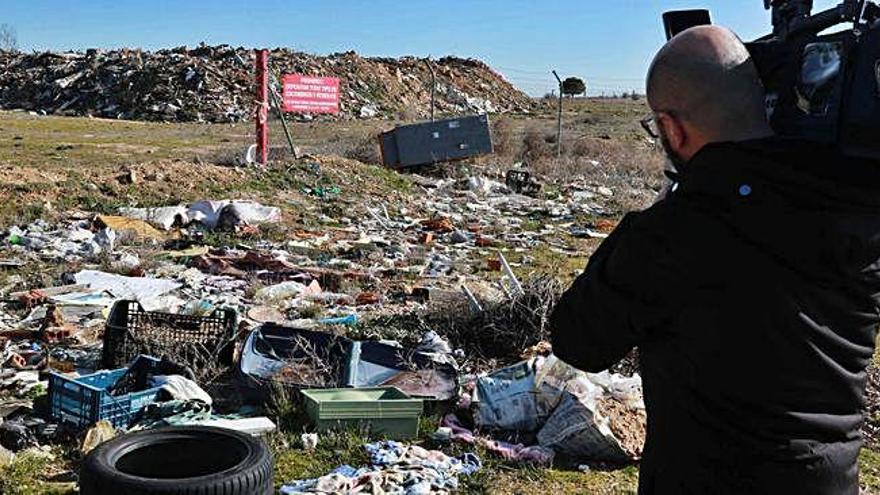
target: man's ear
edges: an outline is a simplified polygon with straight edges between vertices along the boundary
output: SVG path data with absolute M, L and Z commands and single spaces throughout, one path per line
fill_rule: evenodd
M 681 122 L 671 114 L 666 112 L 658 112 L 657 117 L 658 124 L 663 130 L 671 150 L 677 154 L 682 155 L 687 142 L 687 133 Z

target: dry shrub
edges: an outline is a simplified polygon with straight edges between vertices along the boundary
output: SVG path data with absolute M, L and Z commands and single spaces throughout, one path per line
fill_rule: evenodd
M 303 336 L 295 335 L 292 340 L 292 349 L 289 355 L 282 359 L 283 365 L 272 379 L 281 384 L 305 385 L 321 387 L 328 387 L 337 384 L 343 371 L 332 357 L 331 352 L 331 347 L 319 348 L 312 342 Z
M 610 186 L 612 182 L 624 180 L 632 182 L 633 178 L 649 188 L 659 187 L 662 181 L 663 157 L 660 153 L 639 143 L 584 137 L 564 146 L 563 155 L 560 159 L 545 159 L 531 162 L 535 172 L 553 179 L 560 178 L 585 177 Z
M 517 142 L 517 138 L 512 120 L 508 117 L 500 116 L 492 122 L 492 138 L 496 155 L 502 156 L 515 156 L 520 153 L 523 142 Z
M 274 146 L 270 146 L 268 155 L 268 159 L 272 162 L 279 162 L 288 163 L 296 160 L 296 156 L 286 141 L 284 145 Z
M 227 373 L 230 369 L 228 365 L 222 363 L 220 358 L 221 350 L 220 346 L 212 346 L 197 342 L 188 342 L 182 341 L 173 346 L 169 346 L 167 341 L 143 338 L 138 342 L 140 353 L 157 357 L 164 357 L 173 362 L 188 367 L 193 371 L 197 383 L 203 386 L 213 384 Z
M 523 141 L 523 158 L 531 162 L 551 157 L 555 155 L 555 149 L 547 140 L 544 133 L 536 127 L 529 127 L 526 131 Z
M 417 109 L 410 107 L 405 107 L 398 110 L 395 115 L 396 119 L 402 121 L 406 123 L 410 122 L 414 122 L 422 119 L 423 117 L 421 113 Z M 435 113 L 436 116 L 436 110 Z
M 207 163 L 222 166 L 235 167 L 245 165 L 245 157 L 248 146 L 239 147 L 227 146 L 204 153 L 196 155 L 193 160 L 196 164 Z
M 377 165 L 382 163 L 381 155 L 378 142 L 375 137 L 369 137 L 361 140 L 346 150 L 342 155 L 346 158 L 356 160 L 366 164 L 375 164 Z
M 436 305 L 424 313 L 409 313 L 380 318 L 369 323 L 371 327 L 382 333 L 381 337 L 397 339 L 406 346 L 416 344 L 424 332 L 432 330 L 448 339 L 454 348 L 464 349 L 469 361 L 482 365 L 488 362 L 502 365 L 517 362 L 525 349 L 549 338 L 549 318 L 553 307 L 563 291 L 563 283 L 552 277 L 541 276 L 523 283 L 524 295 L 493 302 L 483 302 L 484 312 L 473 314 L 465 301 L 455 300 Z
M 565 155 L 575 157 L 595 160 L 616 171 L 644 171 L 650 173 L 662 171 L 663 162 L 662 155 L 649 147 L 636 142 L 588 137 L 581 137 L 565 146 Z

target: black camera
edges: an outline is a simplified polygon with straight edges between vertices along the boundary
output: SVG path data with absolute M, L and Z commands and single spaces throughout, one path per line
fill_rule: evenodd
M 813 0 L 764 0 L 765 8 L 772 11 L 773 33 L 746 44 L 766 89 L 767 113 L 773 128 L 779 135 L 797 137 L 837 146 L 847 155 L 880 159 L 880 8 L 874 2 L 863 0 L 846 0 L 834 8 L 813 14 Z M 663 16 L 667 39 L 690 27 L 711 23 L 708 10 L 667 11 Z M 843 28 L 834 32 L 822 33 L 834 27 Z

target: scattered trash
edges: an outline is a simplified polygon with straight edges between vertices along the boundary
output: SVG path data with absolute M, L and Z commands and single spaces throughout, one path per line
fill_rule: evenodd
M 177 375 L 154 375 L 150 377 L 149 382 L 151 388 L 158 388 L 168 396 L 171 400 L 200 400 L 208 405 L 212 404 L 213 400 L 210 395 L 206 392 L 193 381 L 183 376 Z
M 140 277 L 130 277 L 93 270 L 84 270 L 73 275 L 75 283 L 87 285 L 91 291 L 109 295 L 95 300 L 92 293 L 84 294 L 90 298 L 90 302 L 95 303 L 99 301 L 107 306 L 118 300 L 127 299 L 137 301 L 145 308 L 156 309 L 163 307 L 166 303 L 159 298 L 164 295 L 179 288 L 180 284 L 171 280 Z M 65 301 L 72 301 L 71 297 L 65 297 Z
M 607 373 L 591 374 L 578 371 L 552 356 L 545 358 L 535 358 L 477 378 L 475 398 L 478 406 L 474 421 L 483 429 L 524 432 L 537 432 L 538 445 L 575 458 L 611 462 L 623 462 L 639 459 L 644 441 L 646 418 L 641 393 L 641 380 L 639 376 L 627 377 Z
M 117 236 L 121 237 L 120 242 L 125 241 L 137 242 L 158 241 L 164 240 L 167 235 L 158 230 L 148 223 L 142 220 L 128 218 L 121 216 L 98 215 L 95 219 L 94 223 L 100 229 L 107 229 L 112 232 L 115 232 Z
M 442 494 L 454 492 L 459 488 L 458 475 L 470 476 L 482 468 L 482 461 L 474 453 L 467 453 L 457 457 L 451 457 L 439 451 L 430 451 L 415 445 L 408 445 L 393 441 L 387 441 L 364 445 L 365 449 L 371 458 L 372 467 L 356 469 L 347 465 L 340 466 L 324 477 L 290 482 L 281 487 L 281 493 L 286 495 L 300 493 L 405 493 L 420 494 L 435 493 Z
M 437 431 L 446 430 L 450 431 L 449 440 L 472 445 L 479 444 L 489 451 L 504 459 L 524 463 L 528 463 L 543 466 L 551 466 L 555 457 L 555 453 L 552 449 L 538 445 L 526 446 L 520 443 L 513 443 L 501 441 L 477 435 L 463 425 L 454 414 L 448 414 L 441 421 L 441 426 Z
M 278 388 L 310 394 L 355 394 L 361 409 L 330 418 L 326 414 L 341 401 L 313 400 L 320 428 L 365 425 L 402 439 L 415 435 L 421 408 L 436 414 L 434 401 L 458 402 L 462 408 L 442 419 L 433 437 L 438 444 L 466 444 L 512 462 L 550 465 L 557 454 L 578 459 L 637 459 L 643 434 L 639 382 L 611 374 L 584 375 L 554 364 L 547 338 L 547 317 L 562 288 L 556 278 L 517 277 L 533 271 L 538 248 L 566 256 L 583 256 L 584 236 L 605 236 L 617 226 L 603 207 L 617 191 L 583 180 L 545 188 L 518 164 L 504 176 L 489 167 L 456 179 L 408 175 L 416 201 L 398 203 L 391 195 L 367 205 L 354 204 L 353 182 L 320 171 L 327 158 L 318 156 L 290 165 L 288 172 L 321 177 L 305 181 L 307 195 L 283 196 L 285 210 L 304 215 L 295 228 L 283 225 L 283 236 L 258 236 L 256 226 L 280 220 L 280 210 L 247 200 L 206 201 L 152 208 L 121 208 L 116 216 L 69 211 L 53 223 L 40 220 L 8 228 L 2 237 L 9 261 L 0 267 L 41 267 L 43 263 L 68 266 L 72 272 L 34 278 L 28 270 L 8 270 L 0 308 L 0 418 L 0 443 L 9 453 L 71 442 L 70 430 L 89 430 L 84 450 L 98 450 L 113 430 L 152 431 L 168 426 L 209 425 L 258 436 L 279 429 L 256 405 Z M 151 180 L 151 172 L 125 168 L 120 179 L 140 187 Z M 317 433 L 305 433 L 300 439 L 305 450 L 319 449 Z M 130 361 L 141 353 L 163 358 L 145 365 Z M 49 388 L 49 415 L 43 417 L 42 391 Z M 27 401 L 6 416 L 9 398 Z M 409 487 L 442 491 L 430 482 Z M 390 109 L 377 104 L 377 116 L 387 115 Z M 385 397 L 389 390 L 400 390 L 402 398 Z M 378 412 L 369 406 L 389 402 Z M 211 235 L 208 230 L 237 233 Z
M 608 237 L 608 234 L 600 232 L 587 228 L 572 227 L 570 231 L 573 237 L 582 238 L 590 238 L 603 239 Z
M 220 418 L 204 420 L 185 424 L 215 427 L 236 431 L 254 436 L 262 436 L 276 431 L 276 424 L 266 417 L 253 417 L 251 418 L 242 418 L 234 419 Z

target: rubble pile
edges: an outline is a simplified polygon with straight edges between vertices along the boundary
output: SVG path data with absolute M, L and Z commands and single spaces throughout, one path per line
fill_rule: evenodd
M 195 48 L 180 47 L 152 52 L 126 48 L 109 51 L 18 53 L 0 51 L 0 108 L 28 110 L 47 114 L 78 115 L 136 120 L 234 122 L 250 118 L 255 109 L 253 93 L 254 51 L 238 47 L 201 45 Z M 340 78 L 340 119 L 392 117 L 402 114 L 425 116 L 430 114 L 430 72 L 423 60 L 415 58 L 366 58 L 350 52 L 319 56 L 278 48 L 270 52 L 270 67 L 275 74 L 292 73 Z M 433 62 L 436 74 L 436 107 L 439 112 L 470 113 L 529 111 L 531 99 L 478 60 L 447 57 Z

